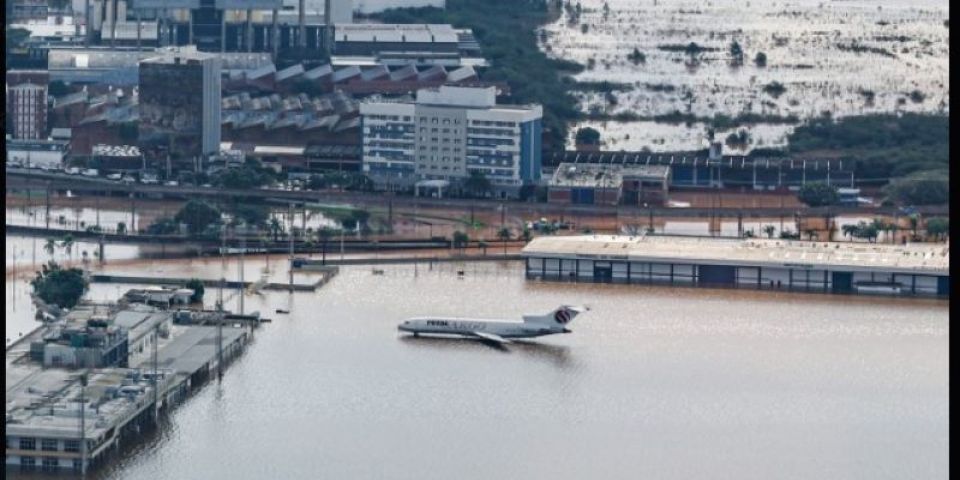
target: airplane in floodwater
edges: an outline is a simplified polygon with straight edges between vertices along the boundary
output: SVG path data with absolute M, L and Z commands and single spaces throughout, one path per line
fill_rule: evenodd
M 577 315 L 588 310 L 588 307 L 582 307 L 563 305 L 545 315 L 524 315 L 521 322 L 502 320 L 494 320 L 451 317 L 421 317 L 409 319 L 398 325 L 398 331 L 412 333 L 415 337 L 421 334 L 456 335 L 494 342 L 499 344 L 510 343 L 510 338 L 528 338 L 561 333 L 571 333 L 567 326 Z

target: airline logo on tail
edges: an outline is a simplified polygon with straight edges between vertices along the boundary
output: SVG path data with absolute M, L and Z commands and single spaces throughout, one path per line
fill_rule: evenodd
M 556 322 L 562 325 L 566 325 L 571 319 L 571 310 L 564 308 L 563 309 L 557 310 L 554 315 Z

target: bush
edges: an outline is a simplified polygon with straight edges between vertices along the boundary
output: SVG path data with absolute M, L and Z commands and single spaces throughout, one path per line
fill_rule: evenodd
M 901 205 L 937 205 L 949 203 L 949 177 L 945 171 L 930 171 L 926 172 L 919 172 L 900 179 L 896 179 L 884 188 L 884 192 L 888 198 Z
M 767 66 L 767 57 L 765 53 L 763 52 L 758 52 L 755 57 L 754 61 L 757 67 L 761 67 L 762 68 Z
M 64 269 L 51 260 L 48 264 L 42 266 L 42 270 L 31 282 L 35 294 L 45 302 L 49 304 L 54 304 L 62 308 L 72 308 L 77 304 L 87 289 L 87 281 L 81 269 L 75 268 Z
M 822 182 L 811 182 L 802 186 L 798 193 L 798 199 L 805 204 L 811 207 L 827 206 L 836 204 L 839 198 L 837 188 Z
M 205 288 L 203 283 L 200 279 L 193 278 L 186 283 L 184 288 L 188 288 L 193 290 L 194 292 L 190 299 L 191 303 L 197 303 L 202 302 L 203 297 L 205 292 Z

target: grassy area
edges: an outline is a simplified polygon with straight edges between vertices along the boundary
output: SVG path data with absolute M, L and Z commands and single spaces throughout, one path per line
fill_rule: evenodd
M 888 191 L 896 202 L 920 204 L 943 203 L 948 200 L 949 186 L 949 116 L 941 115 L 907 113 L 902 115 L 886 114 L 848 117 L 835 121 L 828 117 L 819 118 L 797 128 L 788 138 L 789 152 L 841 159 L 854 163 L 855 175 L 864 180 L 872 180 L 877 184 L 885 184 L 890 180 L 894 185 Z M 924 188 L 914 188 L 922 182 Z
M 460 28 L 471 28 L 491 66 L 482 73 L 482 79 L 490 81 L 506 81 L 510 86 L 513 99 L 516 103 L 540 103 L 544 110 L 544 125 L 547 143 L 562 147 L 565 141 L 569 121 L 581 118 L 576 99 L 570 95 L 568 84 L 563 81 L 564 74 L 580 72 L 584 67 L 574 62 L 550 59 L 538 48 L 536 31 L 540 27 L 557 19 L 560 13 L 559 4 L 553 0 L 447 0 L 445 10 L 430 7 L 422 8 L 390 9 L 377 17 L 385 23 L 448 23 Z

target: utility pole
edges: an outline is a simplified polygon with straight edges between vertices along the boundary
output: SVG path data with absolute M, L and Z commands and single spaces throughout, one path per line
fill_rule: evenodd
M 45 213 L 46 229 L 50 229 L 50 184 L 51 183 L 47 182 L 45 193 Z
M 225 285 L 225 277 L 226 265 L 225 261 L 226 239 L 226 227 L 225 223 L 222 227 L 221 265 L 221 277 L 218 291 L 217 310 L 218 314 L 217 319 L 217 330 L 218 378 L 218 382 L 222 380 L 222 368 L 223 357 L 222 353 L 223 347 L 223 323 L 224 319 L 223 300 L 223 292 Z
M 81 384 L 80 395 L 80 439 L 81 461 L 81 475 L 85 476 L 87 468 L 87 452 L 85 436 L 85 398 L 84 394 L 87 383 L 87 375 L 85 372 L 81 374 L 80 380 Z
M 242 316 L 244 313 L 244 292 L 245 288 L 244 275 L 244 264 L 246 244 L 246 236 L 244 231 L 240 236 L 241 243 L 239 267 L 239 279 L 240 283 L 239 290 L 239 311 Z
M 152 374 L 154 409 L 154 416 L 156 421 L 159 407 L 158 400 L 158 380 L 157 376 L 158 372 L 157 368 L 158 364 L 158 347 L 157 345 L 159 337 L 159 323 L 157 323 L 154 328 L 154 336 L 152 344 L 152 364 L 153 376 Z
M 293 271 L 294 249 L 294 236 L 293 201 L 288 206 L 289 230 L 289 288 L 292 294 L 293 290 Z

